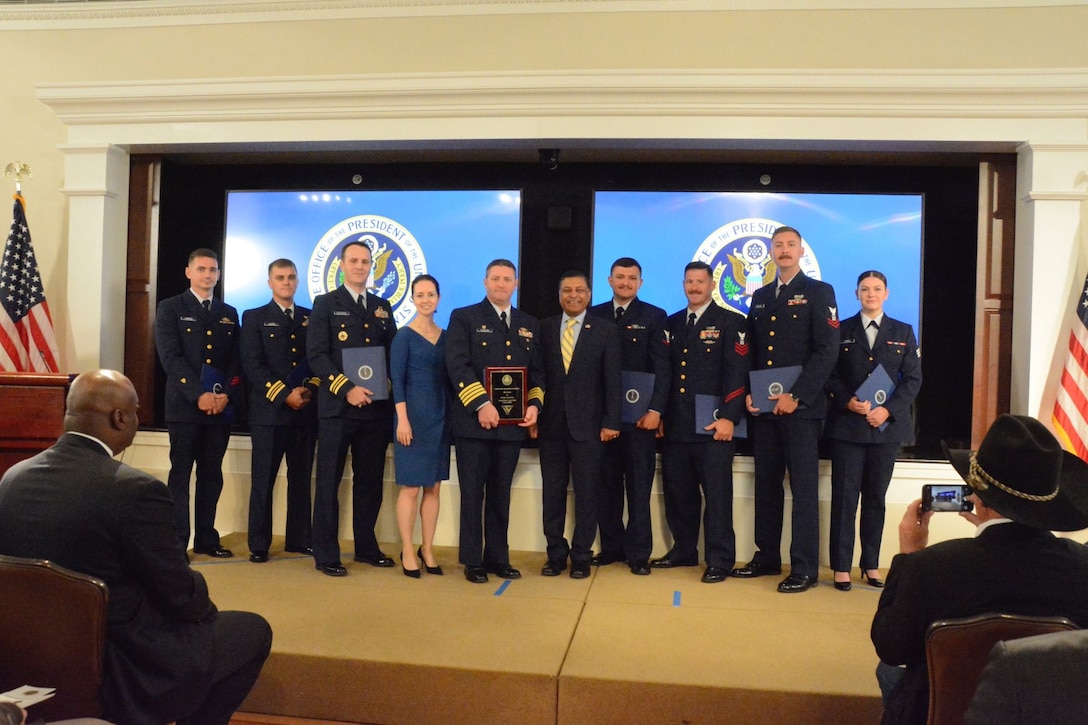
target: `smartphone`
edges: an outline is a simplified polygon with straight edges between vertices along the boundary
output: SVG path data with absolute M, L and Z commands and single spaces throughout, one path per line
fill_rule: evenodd
M 973 511 L 973 502 L 965 498 L 972 494 L 972 489 L 966 485 L 933 485 L 927 484 L 922 486 L 922 511 L 947 512 L 960 512 Z

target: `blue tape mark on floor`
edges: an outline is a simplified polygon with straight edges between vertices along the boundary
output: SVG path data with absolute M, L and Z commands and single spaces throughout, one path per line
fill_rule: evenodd
M 673 598 L 673 607 L 681 607 L 681 591 L 674 591 Z
M 512 581 L 506 580 L 496 591 L 493 596 L 501 596 L 510 585 Z

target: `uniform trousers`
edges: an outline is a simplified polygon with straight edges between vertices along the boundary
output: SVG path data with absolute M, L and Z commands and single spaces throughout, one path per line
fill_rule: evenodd
M 542 480 L 543 528 L 547 543 L 547 560 L 565 562 L 569 556 L 574 564 L 588 564 L 592 556 L 592 550 L 597 531 L 597 503 L 603 445 L 600 440 L 577 441 L 567 435 L 563 438 L 540 439 L 539 455 Z M 574 531 L 569 546 L 565 536 L 568 482 L 573 482 L 575 513 Z
M 232 716 L 242 704 L 252 688 L 270 651 L 272 640 L 272 631 L 267 621 L 259 615 L 250 612 L 236 611 L 218 612 L 213 623 L 215 655 L 215 668 L 208 695 L 197 711 L 177 720 L 178 725 L 229 725 Z
M 461 498 L 459 545 L 459 562 L 466 566 L 500 567 L 509 565 L 508 529 L 512 478 L 520 455 L 521 441 L 458 437 L 455 440 L 456 460 Z
M 698 559 L 698 540 L 701 507 L 705 542 L 705 561 L 708 567 L 731 569 L 735 561 L 735 535 L 733 525 L 733 488 L 732 465 L 736 444 L 731 441 L 712 441 L 708 435 L 708 441 L 695 443 L 666 441 L 662 459 L 663 481 L 666 518 L 674 539 L 670 554 L 673 559 Z
M 754 417 L 752 424 L 755 477 L 755 543 L 758 550 L 752 560 L 775 567 L 781 565 L 781 542 L 784 508 L 784 474 L 789 471 L 792 502 L 791 574 L 817 578 L 819 562 L 818 445 L 822 424 L 821 419 L 766 415 Z
M 604 453 L 598 503 L 598 520 L 602 553 L 623 553 L 628 562 L 646 562 L 653 551 L 650 499 L 656 464 L 656 432 L 625 428 L 618 439 L 604 444 Z M 623 523 L 625 493 L 626 495 L 627 519 L 626 530 Z
M 392 440 L 392 424 L 387 420 L 378 421 L 331 417 L 320 419 L 312 532 L 315 564 L 322 565 L 337 563 L 340 559 L 339 536 L 339 489 L 349 449 L 352 456 L 352 483 L 353 531 L 355 556 L 376 559 L 382 556 L 374 530 L 383 499 L 384 472 L 387 450 Z
M 860 495 L 861 501 L 860 532 L 861 550 L 860 565 L 863 570 L 878 569 L 885 514 L 885 494 L 890 484 L 897 455 L 900 446 L 898 442 L 872 444 L 861 444 L 840 440 L 831 440 L 832 470 L 830 562 L 833 571 L 850 571 L 853 557 L 855 538 L 854 524 Z
M 272 536 L 273 491 L 282 458 L 286 458 L 287 472 L 287 486 L 286 549 L 300 551 L 311 546 L 311 480 L 313 468 L 316 427 L 310 425 L 278 426 L 251 424 L 251 488 L 249 506 L 248 543 L 251 552 L 268 553 Z
M 195 530 L 192 548 L 203 551 L 211 550 L 220 546 L 220 538 L 215 526 L 216 508 L 223 486 L 222 462 L 229 442 L 230 428 L 229 424 L 216 424 L 208 425 L 184 422 L 167 422 L 170 445 L 169 457 L 171 465 L 167 481 L 168 488 L 173 498 L 175 518 L 179 540 L 183 548 L 187 548 L 190 534 L 190 516 L 189 501 L 190 479 L 195 463 L 196 471 L 194 512 Z

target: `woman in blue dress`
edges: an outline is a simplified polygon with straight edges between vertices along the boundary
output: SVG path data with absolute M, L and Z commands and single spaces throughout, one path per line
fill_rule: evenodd
M 400 487 L 396 505 L 398 527 L 402 542 L 402 571 L 408 577 L 419 578 L 422 566 L 429 574 L 444 574 L 435 558 L 433 546 L 439 511 L 440 482 L 449 478 L 451 440 L 446 420 L 449 385 L 445 362 L 445 333 L 433 320 L 440 296 L 438 281 L 426 273 L 412 280 L 411 292 L 417 315 L 395 337 L 391 346 L 391 374 L 396 415 L 394 453 L 396 482 Z M 421 521 L 422 544 L 417 550 L 413 546 L 413 534 L 417 510 Z

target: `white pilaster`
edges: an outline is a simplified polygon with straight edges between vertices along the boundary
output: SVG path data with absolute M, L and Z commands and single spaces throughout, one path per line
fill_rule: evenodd
M 1033 415 L 1044 421 L 1050 420 L 1057 384 L 1064 361 L 1074 302 L 1082 290 L 1088 263 L 1088 144 L 1041 144 L 1025 143 L 1018 152 L 1017 208 L 1011 408 L 1014 413 Z
M 61 190 L 68 198 L 69 217 L 68 234 L 68 295 L 71 333 L 75 347 L 67 355 L 69 371 L 76 372 L 103 367 L 122 370 L 124 358 L 125 297 L 129 171 L 128 152 L 110 143 L 89 145 L 66 145 L 60 147 L 65 156 L 65 187 Z

